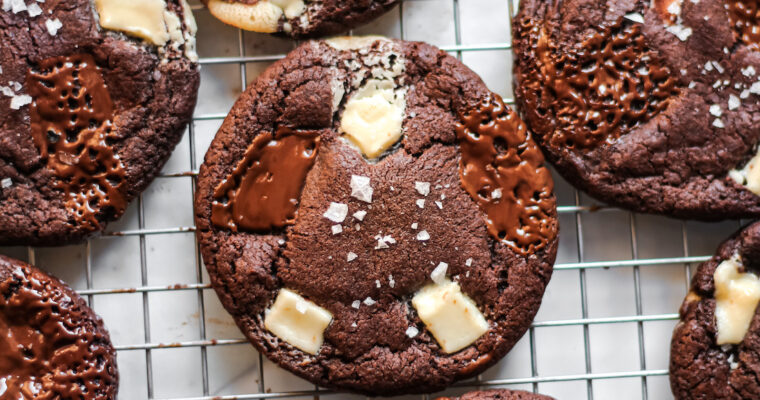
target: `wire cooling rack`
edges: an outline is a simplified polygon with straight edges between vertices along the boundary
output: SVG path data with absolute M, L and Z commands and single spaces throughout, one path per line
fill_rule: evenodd
M 202 81 L 198 105 L 191 126 L 162 173 L 120 220 L 110 226 L 108 232 L 81 245 L 61 248 L 1 248 L 0 252 L 30 261 L 61 277 L 85 297 L 106 322 L 116 346 L 121 377 L 120 399 L 250 399 L 320 397 L 359 399 L 354 395 L 334 393 L 316 387 L 276 367 L 249 346 L 219 303 L 210 286 L 194 238 L 192 202 L 196 172 L 207 147 L 238 94 L 254 77 L 296 45 L 292 41 L 237 30 L 217 22 L 196 2 L 193 6 L 199 26 L 198 44 L 202 67 Z M 711 255 L 719 242 L 740 226 L 737 220 L 710 225 L 635 214 L 597 204 L 555 175 L 561 226 L 559 259 L 535 323 L 505 359 L 475 379 L 459 383 L 440 395 L 455 395 L 478 388 L 508 387 L 541 392 L 562 399 L 670 399 L 667 369 L 670 336 L 681 300 L 687 291 L 691 268 Z M 482 76 L 490 88 L 512 103 L 510 16 L 517 11 L 517 0 L 406 0 L 386 16 L 353 32 L 428 41 L 452 53 Z M 427 400 L 431 395 L 405 397 Z

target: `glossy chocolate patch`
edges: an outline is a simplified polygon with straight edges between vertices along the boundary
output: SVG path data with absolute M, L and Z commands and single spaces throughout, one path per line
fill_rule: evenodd
M 49 277 L 28 267 L 11 267 L 0 260 L 0 277 L 6 277 L 0 281 L 0 399 L 96 399 L 115 398 L 116 379 L 116 367 L 113 361 L 115 355 L 107 337 L 96 330 L 96 325 L 82 306 Z
M 119 217 L 127 206 L 121 189 L 125 176 L 124 167 L 109 141 L 117 138 L 112 131 L 114 107 L 101 73 L 91 55 L 82 54 L 68 57 L 58 57 L 45 60 L 29 72 L 27 79 L 28 90 L 33 99 L 31 107 L 31 133 L 35 143 L 47 165 L 57 179 L 55 186 L 64 193 L 66 208 L 72 216 L 72 224 L 82 225 L 87 230 L 94 231 L 100 229 L 100 216 L 107 215 Z
M 543 248 L 557 236 L 557 223 L 555 217 L 556 200 L 553 194 L 553 181 L 549 171 L 544 165 L 544 158 L 540 150 L 529 134 L 525 125 L 514 111 L 510 110 L 498 95 L 494 94 L 477 107 L 461 115 L 456 130 L 461 152 L 460 177 L 463 186 L 485 214 L 489 233 L 496 239 L 508 245 L 521 254 L 525 255 L 533 253 Z
M 233 230 L 268 231 L 295 223 L 298 201 L 305 179 L 315 160 L 320 140 L 319 133 L 315 131 L 299 131 L 286 128 L 279 128 L 276 134 L 266 133 L 259 134 L 247 149 L 243 158 L 232 173 L 216 189 L 214 193 L 215 200 L 212 205 L 212 221 L 216 226 Z
M 641 124 L 645 123 L 667 107 L 669 99 L 678 93 L 675 80 L 670 71 L 647 46 L 639 24 L 621 18 L 616 23 L 598 28 L 598 32 L 577 47 L 565 48 L 553 43 L 550 34 L 541 27 L 530 21 L 524 22 L 520 29 L 520 36 L 526 37 L 531 44 L 535 66 L 528 73 L 522 84 L 529 106 L 525 108 L 532 114 L 530 120 L 538 122 L 532 128 L 554 147 L 591 148 L 603 143 L 609 143 Z
M 755 50 L 760 50 L 760 2 L 757 0 L 727 0 L 727 6 L 730 23 L 735 32 L 737 39 Z

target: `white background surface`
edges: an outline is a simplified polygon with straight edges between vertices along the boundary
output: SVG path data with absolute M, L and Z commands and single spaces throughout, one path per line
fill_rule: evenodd
M 192 134 L 187 133 L 164 170 L 164 176 L 156 179 L 140 200 L 133 203 L 122 220 L 109 226 L 108 232 L 126 232 L 125 236 L 102 236 L 81 245 L 62 248 L 0 248 L 1 253 L 33 261 L 85 293 L 96 311 L 104 318 L 117 348 L 121 380 L 120 399 L 177 398 L 229 395 L 242 395 L 290 397 L 281 392 L 314 390 L 314 386 L 275 367 L 246 343 L 213 345 L 209 339 L 241 339 L 241 335 L 218 301 L 199 262 L 193 233 L 180 228 L 193 227 L 192 201 L 193 177 L 176 175 L 196 170 L 212 137 L 242 88 L 277 58 L 294 47 L 293 41 L 252 33 L 243 33 L 219 23 L 198 5 L 194 12 L 199 26 L 198 47 L 202 62 L 202 81 Z M 679 261 L 678 257 L 711 255 L 718 243 L 739 227 L 738 221 L 713 224 L 686 222 L 610 209 L 593 212 L 575 208 L 577 192 L 555 174 L 561 214 L 561 230 L 558 263 L 535 324 L 506 358 L 477 379 L 440 394 L 458 394 L 475 387 L 507 387 L 534 390 L 563 399 L 671 399 L 666 373 L 670 338 L 677 310 L 686 292 L 689 266 Z M 484 79 L 492 90 L 512 99 L 510 36 L 508 0 L 409 0 L 372 24 L 355 30 L 354 34 L 381 34 L 392 37 L 427 41 L 452 51 Z M 201 283 L 201 289 L 152 291 L 151 287 Z M 641 267 L 615 266 L 616 260 L 643 259 Z M 143 288 L 134 293 L 102 294 L 114 288 Z M 362 398 L 355 395 L 320 393 L 320 398 Z M 158 343 L 180 343 L 179 347 L 155 348 Z M 641 313 L 647 321 L 636 322 L 638 299 Z M 595 204 L 581 194 L 580 205 Z M 594 260 L 613 267 L 600 269 Z M 584 316 L 583 286 L 587 305 Z M 616 318 L 631 322 L 613 322 L 609 318 Z

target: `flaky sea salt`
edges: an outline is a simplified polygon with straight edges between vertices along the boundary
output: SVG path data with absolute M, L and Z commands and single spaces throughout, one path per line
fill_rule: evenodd
M 644 18 L 641 14 L 637 13 L 629 13 L 624 16 L 624 18 L 634 22 L 640 23 L 644 24 Z
M 326 218 L 334 222 L 338 223 L 342 223 L 345 219 L 348 214 L 348 205 L 340 203 L 331 202 L 331 203 L 328 209 L 323 215 Z
M 424 208 L 425 204 L 425 200 L 423 199 L 418 199 L 416 200 L 416 204 L 420 209 Z
M 717 128 L 725 128 L 725 126 L 721 119 L 720 118 L 716 118 L 713 122 L 713 124 L 712 125 Z
M 443 284 L 445 280 L 448 264 L 444 262 L 440 262 L 436 267 L 430 274 L 432 280 L 437 284 Z
M 365 176 L 352 175 L 350 184 L 351 190 L 351 196 L 357 199 L 368 203 L 372 202 L 373 189 L 370 185 L 370 178 Z
M 390 235 L 380 236 L 379 235 L 375 237 L 377 241 L 377 245 L 376 245 L 375 249 L 384 249 L 389 248 L 389 244 L 395 244 L 396 240 Z
M 365 305 L 370 306 L 374 305 L 377 302 L 370 297 L 367 297 L 363 302 Z
M 745 68 L 743 68 L 741 69 L 741 73 L 745 76 L 750 77 L 754 76 L 756 73 L 756 71 L 754 67 L 750 65 Z
M 394 288 L 395 286 L 395 280 L 394 280 L 392 275 L 389 275 L 388 281 L 389 279 L 389 284 L 390 288 Z
M 438 201 L 436 201 L 434 202 L 439 209 L 442 209 L 443 207 L 442 202 Z
M 418 228 L 418 223 L 416 222 L 411 224 L 411 228 L 415 230 Z
M 472 258 L 468 258 L 465 263 L 465 264 L 467 267 L 471 267 L 473 262 L 473 259 Z
M 375 280 L 376 287 L 379 288 L 381 287 L 381 284 L 379 280 Z
M 429 234 L 426 230 L 422 230 L 416 235 L 416 239 L 420 241 L 426 241 L 430 239 L 430 235 Z
M 331 228 L 333 236 L 334 235 L 338 235 L 336 234 L 342 233 L 343 229 L 341 225 L 337 224 L 339 225 L 333 225 Z
M 27 7 L 27 11 L 30 17 L 34 17 L 38 16 L 42 14 L 42 10 L 36 3 L 32 3 Z
M 359 256 L 353 252 L 349 252 L 347 255 L 347 261 L 350 262 L 354 260 Z
M 684 26 L 680 24 L 676 24 L 666 28 L 666 32 L 667 31 L 673 34 L 677 37 L 682 41 L 686 41 L 692 34 L 693 32 L 692 28 Z
M 405 332 L 405 333 L 409 338 L 413 338 L 417 336 L 419 333 L 419 329 L 413 326 L 409 326 Z
M 353 216 L 356 220 L 363 221 L 366 215 L 367 215 L 367 211 L 363 210 L 361 210 L 354 213 Z
M 10 177 L 6 177 L 0 181 L 0 186 L 4 189 L 12 186 L 12 180 Z
M 722 115 L 722 111 L 720 106 L 716 104 L 714 104 L 710 106 L 709 110 L 710 114 L 711 114 L 716 117 L 720 117 Z
M 361 304 L 361 301 L 359 300 L 354 300 L 351 306 L 356 309 L 359 309 Z
M 32 97 L 28 95 L 18 95 L 12 97 L 10 105 L 10 109 L 17 110 L 26 105 L 30 104 L 32 101 Z
M 45 21 L 45 25 L 48 32 L 51 36 L 55 36 L 58 32 L 59 29 L 63 26 L 60 20 L 56 18 L 57 19 L 49 19 Z
M 741 104 L 741 103 L 740 99 L 736 96 L 732 94 L 730 94 L 728 102 L 728 106 L 729 110 L 735 110 L 739 108 Z
M 415 181 L 415 188 L 420 195 L 427 196 L 430 192 L 430 183 L 428 182 L 421 182 L 417 181 L 416 183 Z

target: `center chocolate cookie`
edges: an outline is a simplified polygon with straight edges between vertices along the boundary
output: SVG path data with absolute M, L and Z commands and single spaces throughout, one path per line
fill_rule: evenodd
M 116 353 L 101 320 L 74 291 L 60 281 L 25 263 L 0 255 L 0 399 L 57 399 L 112 400 L 117 398 L 118 378 L 116 363 Z
M 227 24 L 246 30 L 265 33 L 274 33 L 289 36 L 293 38 L 311 38 L 342 33 L 375 19 L 395 6 L 400 0 L 201 0 L 215 17 Z
M 194 108 L 199 82 L 195 37 L 196 25 L 186 0 L 77 0 L 64 2 L 42 2 L 4 1 L 0 16 L 0 178 L 0 245 L 58 245 L 76 242 L 89 235 L 103 230 L 107 223 L 121 216 L 130 201 L 140 193 L 158 173 L 181 136 Z
M 521 112 L 548 158 L 569 181 L 604 202 L 638 211 L 707 220 L 760 216 L 760 159 L 758 155 L 760 112 L 760 20 L 757 0 L 642 0 L 628 1 L 598 0 L 524 0 L 514 25 L 515 71 L 515 95 Z
M 277 364 L 317 384 L 331 388 L 380 395 L 437 391 L 459 379 L 474 376 L 499 360 L 527 330 L 539 306 L 557 250 L 557 218 L 552 179 L 541 154 L 522 121 L 475 74 L 451 56 L 427 44 L 372 37 L 307 42 L 265 71 L 240 97 L 212 143 L 200 171 L 196 201 L 197 234 L 210 278 L 221 300 L 253 345 Z
M 760 295 L 760 223 L 755 223 L 746 227 L 723 243 L 711 259 L 700 265 L 691 282 L 691 289 L 680 309 L 680 320 L 673 334 L 670 357 L 670 381 L 673 392 L 677 400 L 700 399 L 760 399 L 760 315 L 756 312 Z

